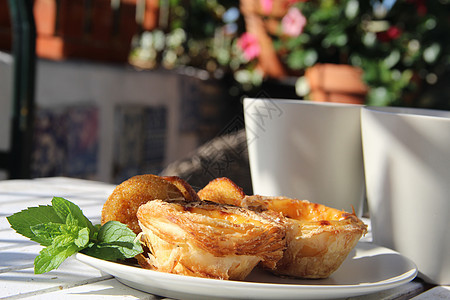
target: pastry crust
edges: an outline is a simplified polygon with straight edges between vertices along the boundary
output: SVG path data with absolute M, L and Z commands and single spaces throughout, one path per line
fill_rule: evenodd
M 152 251 L 147 260 L 156 270 L 178 274 L 211 278 L 243 280 L 259 262 L 264 262 L 267 266 L 275 267 L 276 263 L 282 256 L 286 245 L 284 225 L 274 221 L 279 220 L 281 215 L 270 211 L 258 213 L 243 208 L 209 202 L 166 201 L 154 200 L 139 207 L 137 214 L 142 231 L 141 240 Z
M 168 181 L 173 184 L 180 190 L 184 197 L 186 201 L 200 201 L 199 197 L 191 185 L 181 178 L 177 176 L 164 176 L 160 177 Z
M 304 200 L 292 199 L 284 197 L 267 197 L 255 195 L 256 196 L 246 196 L 239 205 L 259 211 L 271 210 L 282 213 L 286 218 L 286 230 L 287 248 L 281 260 L 277 262 L 276 267 L 272 272 L 283 275 L 306 278 L 326 278 L 336 271 L 357 243 L 363 234 L 367 233 L 367 227 L 356 215 Z
M 218 203 L 234 205 L 239 205 L 240 201 L 245 197 L 245 194 L 241 188 L 228 178 L 223 177 L 221 178 L 217 178 L 211 181 L 202 189 L 198 193 L 199 198 L 202 200 L 207 200 L 212 201 Z
M 175 185 L 159 176 L 148 174 L 135 176 L 123 182 L 117 186 L 104 204 L 102 211 L 101 223 L 103 224 L 111 220 L 118 221 L 126 225 L 137 234 L 141 232 L 136 215 L 139 206 L 151 200 L 160 199 L 184 199 L 184 195 Z

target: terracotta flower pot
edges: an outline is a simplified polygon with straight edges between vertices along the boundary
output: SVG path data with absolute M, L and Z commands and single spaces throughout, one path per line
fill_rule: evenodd
M 266 76 L 273 78 L 280 78 L 286 76 L 288 73 L 285 67 L 282 63 L 278 55 L 273 46 L 273 42 L 269 34 L 271 30 L 266 23 L 266 20 L 268 16 L 263 10 L 261 6 L 260 0 L 240 0 L 240 9 L 243 14 L 246 26 L 246 31 L 257 37 L 261 50 L 258 60 L 259 68 L 263 71 Z M 282 4 L 289 2 L 284 0 L 279 0 L 274 2 L 274 6 L 272 10 L 276 13 L 276 18 L 283 15 L 283 9 L 286 5 Z M 273 27 L 272 23 L 269 27 Z
M 329 102 L 351 103 L 358 104 L 363 104 L 368 91 L 368 88 L 362 79 L 363 71 L 359 68 L 348 65 L 330 64 L 317 64 L 305 71 L 305 76 L 310 87 L 309 99 L 314 101 Z

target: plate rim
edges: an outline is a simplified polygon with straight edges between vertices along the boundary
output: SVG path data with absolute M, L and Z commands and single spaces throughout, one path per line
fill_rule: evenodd
M 406 261 L 411 268 L 405 272 L 396 276 L 381 281 L 365 283 L 336 285 L 328 284 L 313 284 L 275 283 L 229 280 L 223 280 L 190 276 L 161 272 L 101 259 L 97 258 L 81 253 L 76 253 L 75 258 L 79 261 L 106 273 L 111 275 L 119 281 L 128 286 L 149 293 L 151 293 L 133 285 L 134 282 L 113 274 L 101 266 L 106 264 L 106 269 L 114 268 L 126 273 L 127 271 L 142 274 L 150 274 L 158 282 L 163 280 L 174 281 L 184 281 L 192 283 L 204 285 L 219 284 L 223 288 L 256 289 L 254 288 L 275 290 L 286 292 L 288 290 L 292 292 L 301 291 L 311 293 L 322 298 L 329 298 L 324 295 L 331 291 L 335 291 L 333 298 L 345 296 L 354 296 L 377 292 L 395 287 L 411 281 L 418 275 L 418 269 L 415 263 L 410 259 L 396 251 L 383 246 L 380 246 L 372 242 L 368 242 L 360 241 L 354 249 L 363 244 L 371 249 L 379 248 L 384 251 L 396 254 Z M 308 294 L 306 299 L 310 299 L 311 294 Z M 154 287 L 158 290 L 162 287 Z M 181 295 L 183 292 L 176 291 Z M 168 295 L 158 295 L 162 297 Z M 198 294 L 203 296 L 203 293 Z

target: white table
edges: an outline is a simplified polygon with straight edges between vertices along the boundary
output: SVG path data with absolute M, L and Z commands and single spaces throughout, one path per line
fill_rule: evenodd
M 11 228 L 6 217 L 27 207 L 50 204 L 53 196 L 63 197 L 79 205 L 86 216 L 95 224 L 100 223 L 101 209 L 106 199 L 114 188 L 114 185 L 85 180 L 57 177 L 28 180 L 12 180 L 0 181 L 0 299 L 111 299 L 165 299 L 158 296 L 151 295 L 125 286 L 111 276 L 84 264 L 71 257 L 66 260 L 58 269 L 45 274 L 35 275 L 33 271 L 33 261 L 43 247 L 14 232 Z M 431 289 L 419 279 L 417 279 L 399 287 L 363 297 L 357 297 L 351 299 L 407 299 L 417 295 L 419 299 L 434 299 L 438 296 L 450 299 L 450 292 L 449 287 L 435 287 Z

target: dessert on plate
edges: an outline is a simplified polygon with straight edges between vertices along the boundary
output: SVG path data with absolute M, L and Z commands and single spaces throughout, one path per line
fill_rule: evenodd
M 102 210 L 102 214 L 101 223 L 103 224 L 109 221 L 118 221 L 125 224 L 137 234 L 141 232 L 136 215 L 137 210 L 139 206 L 146 203 L 151 200 L 160 199 L 160 200 L 179 199 L 186 199 L 184 194 L 176 185 L 181 185 L 182 179 L 173 177 L 167 180 L 160 176 L 149 174 L 133 176 L 117 186 L 104 204 Z M 177 182 L 175 186 L 173 182 Z
M 284 226 L 279 220 L 280 214 L 268 211 L 258 213 L 244 208 L 202 201 L 197 202 L 179 201 L 169 201 L 153 200 L 139 207 L 137 215 L 141 229 L 140 240 L 149 248 L 150 252 L 147 257 L 140 257 L 141 263 L 144 258 L 147 264 L 156 270 L 171 273 L 209 278 L 243 280 L 254 268 L 259 262 L 263 262 L 266 266 L 273 268 L 283 255 L 286 245 Z
M 350 213 L 305 200 L 301 200 L 284 197 L 265 197 L 257 196 L 246 196 L 241 202 L 241 206 L 260 211 L 273 211 L 281 213 L 285 217 L 287 246 L 282 258 L 273 270 L 276 274 L 307 278 L 326 278 L 336 271 L 360 239 L 367 231 L 367 227 L 354 213 Z
M 215 178 L 197 193 L 187 182 L 178 177 L 162 177 L 154 175 L 139 175 L 131 178 L 118 185 L 102 207 L 102 223 L 112 220 L 121 221 L 138 234 L 146 252 L 135 257 L 142 267 L 171 273 L 211 278 L 243 280 L 255 266 L 259 265 L 278 275 L 306 278 L 326 278 L 336 271 L 367 230 L 365 224 L 354 214 L 312 202 L 284 197 L 272 197 L 256 195 L 246 195 L 240 187 L 228 178 Z

